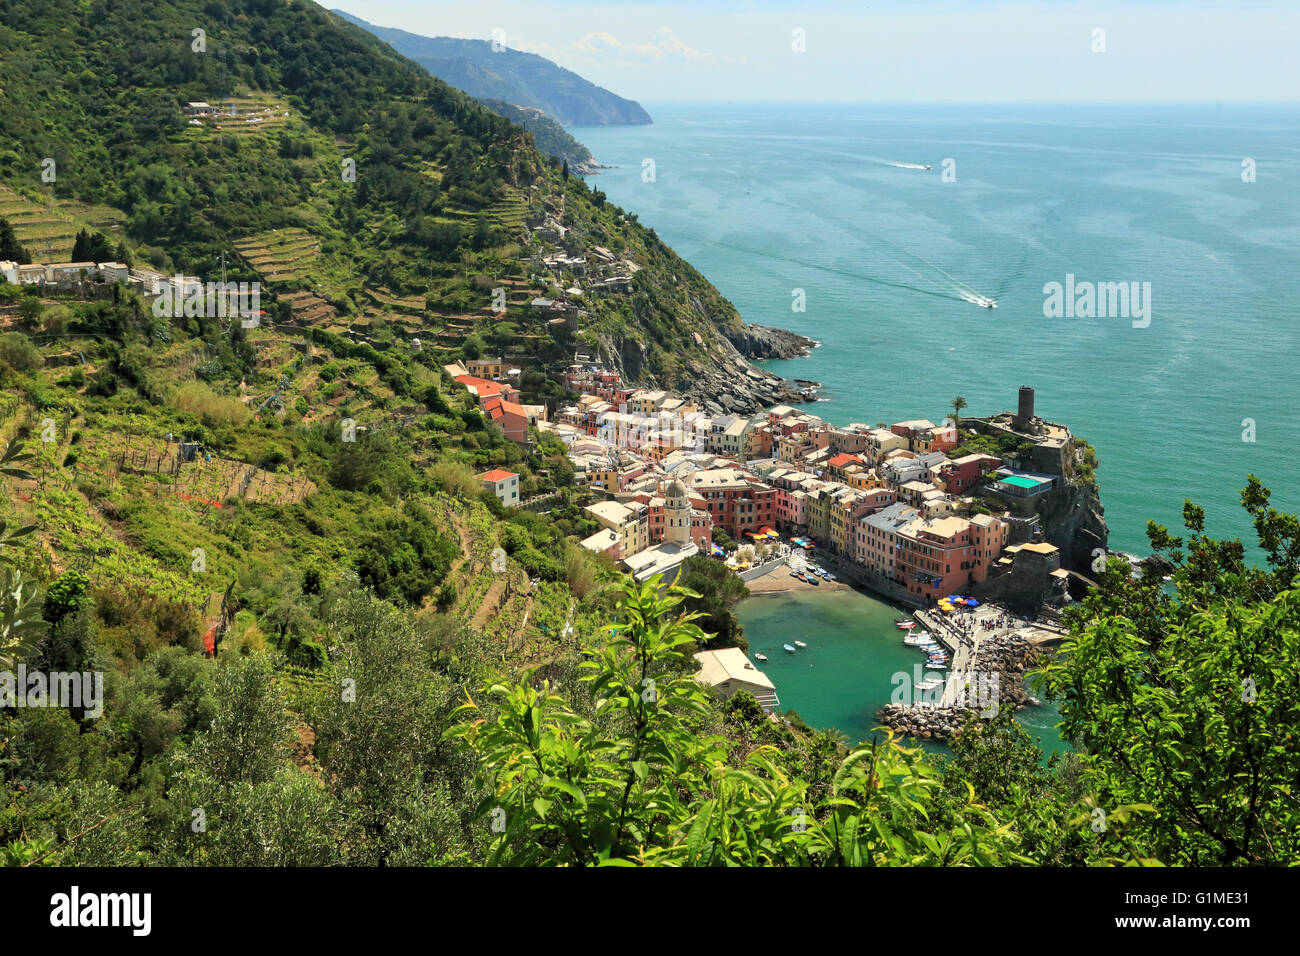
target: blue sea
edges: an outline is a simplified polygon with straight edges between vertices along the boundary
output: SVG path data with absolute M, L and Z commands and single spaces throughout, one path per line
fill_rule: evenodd
M 1283 106 L 959 106 L 648 104 L 653 126 L 578 128 L 572 131 L 609 169 L 588 181 L 653 229 L 720 289 L 748 321 L 792 329 L 821 342 L 810 358 L 768 363 L 780 375 L 821 381 L 825 400 L 809 409 L 836 424 L 945 417 L 952 396 L 965 396 L 969 415 L 1013 409 L 1020 384 L 1036 387 L 1038 414 L 1066 424 L 1095 446 L 1101 465 L 1098 476 L 1114 549 L 1145 553 L 1149 518 L 1179 531 L 1184 498 L 1205 506 L 1211 534 L 1253 540 L 1238 494 L 1252 472 L 1273 490 L 1277 507 L 1300 511 L 1295 427 L 1286 423 L 1300 408 L 1300 108 Z M 1130 318 L 1045 318 L 1045 284 L 1078 281 L 1150 283 L 1150 321 L 1139 329 Z M 972 303 L 980 295 L 997 300 L 996 311 Z M 801 289 L 805 311 L 792 310 Z

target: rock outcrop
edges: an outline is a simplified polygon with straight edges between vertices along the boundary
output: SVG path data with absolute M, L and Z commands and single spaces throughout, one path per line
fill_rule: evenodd
M 685 374 L 677 381 L 662 381 L 647 372 L 649 358 L 647 346 L 632 339 L 598 335 L 597 357 L 601 364 L 618 371 L 624 380 L 641 386 L 668 389 L 694 400 L 705 413 L 713 416 L 729 414 L 749 415 L 776 404 L 792 404 L 806 401 L 796 386 L 775 374 L 753 366 L 721 332 L 717 332 L 708 349 L 711 361 L 689 360 L 684 363 Z
M 1075 479 L 1055 488 L 1036 504 L 1043 537 L 1061 551 L 1062 567 L 1089 575 L 1098 549 L 1103 552 L 1107 549 L 1108 531 L 1097 483 Z
M 807 356 L 818 343 L 814 340 L 787 330 L 746 323 L 734 331 L 726 330 L 724 334 L 740 354 L 747 359 L 787 359 Z

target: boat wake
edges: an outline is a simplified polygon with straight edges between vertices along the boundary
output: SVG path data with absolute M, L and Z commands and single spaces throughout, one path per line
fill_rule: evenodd
M 696 235 L 682 234 L 686 239 L 723 247 L 751 256 L 795 265 L 845 277 L 872 284 L 953 301 L 968 302 L 988 308 L 996 308 L 996 301 L 986 297 L 925 258 L 881 237 L 863 233 L 877 243 L 885 257 L 892 260 L 917 278 L 918 284 L 911 284 L 804 260 L 793 256 L 779 254 Z
M 928 164 L 923 165 L 919 164 L 890 161 L 885 160 L 884 164 L 892 167 L 905 169 L 922 170 L 931 170 L 932 166 Z

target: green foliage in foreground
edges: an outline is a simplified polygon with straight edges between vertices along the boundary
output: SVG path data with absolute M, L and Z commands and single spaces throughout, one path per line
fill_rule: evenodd
M 709 639 L 688 607 L 697 593 L 624 580 L 603 638 L 517 677 L 502 677 L 499 649 L 450 615 L 419 616 L 364 587 L 355 575 L 310 586 L 308 632 L 321 634 L 320 660 L 310 672 L 248 645 L 208 660 L 188 647 L 176 613 L 160 603 L 139 608 L 166 646 L 139 645 L 130 667 L 108 669 L 103 718 L 72 709 L 26 708 L 0 710 L 0 765 L 8 790 L 0 815 L 0 858 L 11 864 L 380 865 L 1292 865 L 1300 860 L 1297 767 L 1300 520 L 1270 508 L 1268 491 L 1253 479 L 1242 494 L 1267 560 L 1260 568 L 1245 564 L 1243 545 L 1207 537 L 1199 508 L 1186 506 L 1187 540 L 1152 526 L 1152 543 L 1175 563 L 1172 589 L 1150 570 L 1136 580 L 1119 561 L 1108 567 L 1097 590 L 1069 614 L 1070 638 L 1041 678 L 1059 703 L 1073 753 L 1047 761 L 1005 707 L 992 721 L 969 720 L 946 757 L 925 754 L 885 735 L 851 747 L 787 714 L 775 721 L 743 692 L 724 702 L 694 680 L 691 652 Z M 49 633 L 27 664 L 50 669 L 106 666 L 104 639 L 123 599 L 67 573 L 51 583 L 43 603 Z
M 1246 863 L 1295 864 L 1300 856 L 1300 630 L 1300 521 L 1269 507 L 1269 491 L 1252 475 L 1241 501 L 1253 520 L 1268 567 L 1249 567 L 1240 541 L 1218 541 L 1204 534 L 1204 511 L 1189 502 L 1184 507 L 1187 542 L 1153 523 L 1148 531 L 1153 546 L 1175 562 L 1174 595 L 1168 594 L 1158 573 L 1150 568 L 1135 582 L 1122 559 L 1109 562 L 1101 586 L 1071 614 L 1072 636 L 1046 674 L 1051 693 L 1065 697 L 1063 730 L 1089 754 L 1084 778 L 1095 790 L 1098 809 L 1131 802 L 1150 804 L 1155 810 L 1135 817 L 1129 838 L 1146 853 L 1168 863 L 1199 865 Z
M 498 708 L 494 718 L 471 701 L 464 710 L 479 717 L 454 731 L 474 750 L 490 792 L 479 808 L 499 832 L 489 861 L 531 865 L 569 864 L 774 865 L 989 864 L 1014 860 L 1013 837 L 985 810 L 974 806 L 962 824 L 945 829 L 930 828 L 925 808 L 939 775 L 914 752 L 879 742 L 854 750 L 841 762 L 826 798 L 814 806 L 806 781 L 786 775 L 771 747 L 757 748 L 739 767 L 729 764 L 725 737 L 698 732 L 709 711 L 709 694 L 683 669 L 688 649 L 707 637 L 693 622 L 700 614 L 672 615 L 674 607 L 697 594 L 676 587 L 660 597 L 658 577 L 641 585 L 628 580 L 610 640 L 581 664 L 596 705 L 590 718 L 575 712 L 547 685 L 495 685 L 487 692 Z

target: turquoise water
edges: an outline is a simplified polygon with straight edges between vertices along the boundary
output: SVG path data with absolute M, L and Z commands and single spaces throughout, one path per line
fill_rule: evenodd
M 750 644 L 750 655 L 763 652 L 770 660 L 754 663 L 774 681 L 782 710 L 796 710 L 809 726 L 838 729 L 852 743 L 871 738 L 879 708 L 890 702 L 897 686 L 895 675 L 903 675 L 903 687 L 913 686 L 916 666 L 925 663 L 921 652 L 902 643 L 902 633 L 892 624 L 895 617 L 906 616 L 883 601 L 855 591 L 799 592 L 754 595 L 742 602 L 736 610 Z M 1059 717 L 1056 707 L 1049 705 L 1021 710 L 1016 717 L 1047 753 L 1064 748 L 1054 727 Z M 809 646 L 790 655 L 782 645 L 800 639 Z M 947 673 L 921 670 L 922 677 Z M 940 747 L 923 741 L 925 749 L 936 750 Z
M 812 409 L 835 423 L 943 417 L 959 393 L 975 415 L 1014 407 L 1019 384 L 1035 385 L 1039 414 L 1066 423 L 1095 446 L 1112 547 L 1145 553 L 1148 518 L 1180 530 L 1183 499 L 1205 505 L 1211 534 L 1252 538 L 1237 495 L 1250 471 L 1259 475 L 1284 510 L 1300 510 L 1289 416 L 1300 404 L 1298 296 L 1300 287 L 1300 107 L 697 105 L 649 105 L 655 126 L 580 128 L 573 132 L 602 162 L 620 166 L 589 180 L 647 224 L 714 283 L 749 321 L 791 328 L 823 343 L 808 359 L 769 363 L 779 374 L 822 381 L 826 400 Z M 1146 329 L 1121 318 L 1044 318 L 1044 285 L 1069 274 L 1091 282 L 1151 282 L 1152 318 Z M 972 293 L 996 298 L 998 310 L 981 309 L 961 297 Z M 1256 161 L 1257 182 L 1241 182 L 1244 157 Z M 791 311 L 793 289 L 805 290 L 806 312 Z M 944 158 L 955 160 L 955 182 L 941 182 Z M 655 182 L 642 181 L 644 158 L 655 160 Z M 1256 442 L 1241 440 L 1246 418 L 1255 421 Z M 929 172 L 890 164 L 932 164 Z

